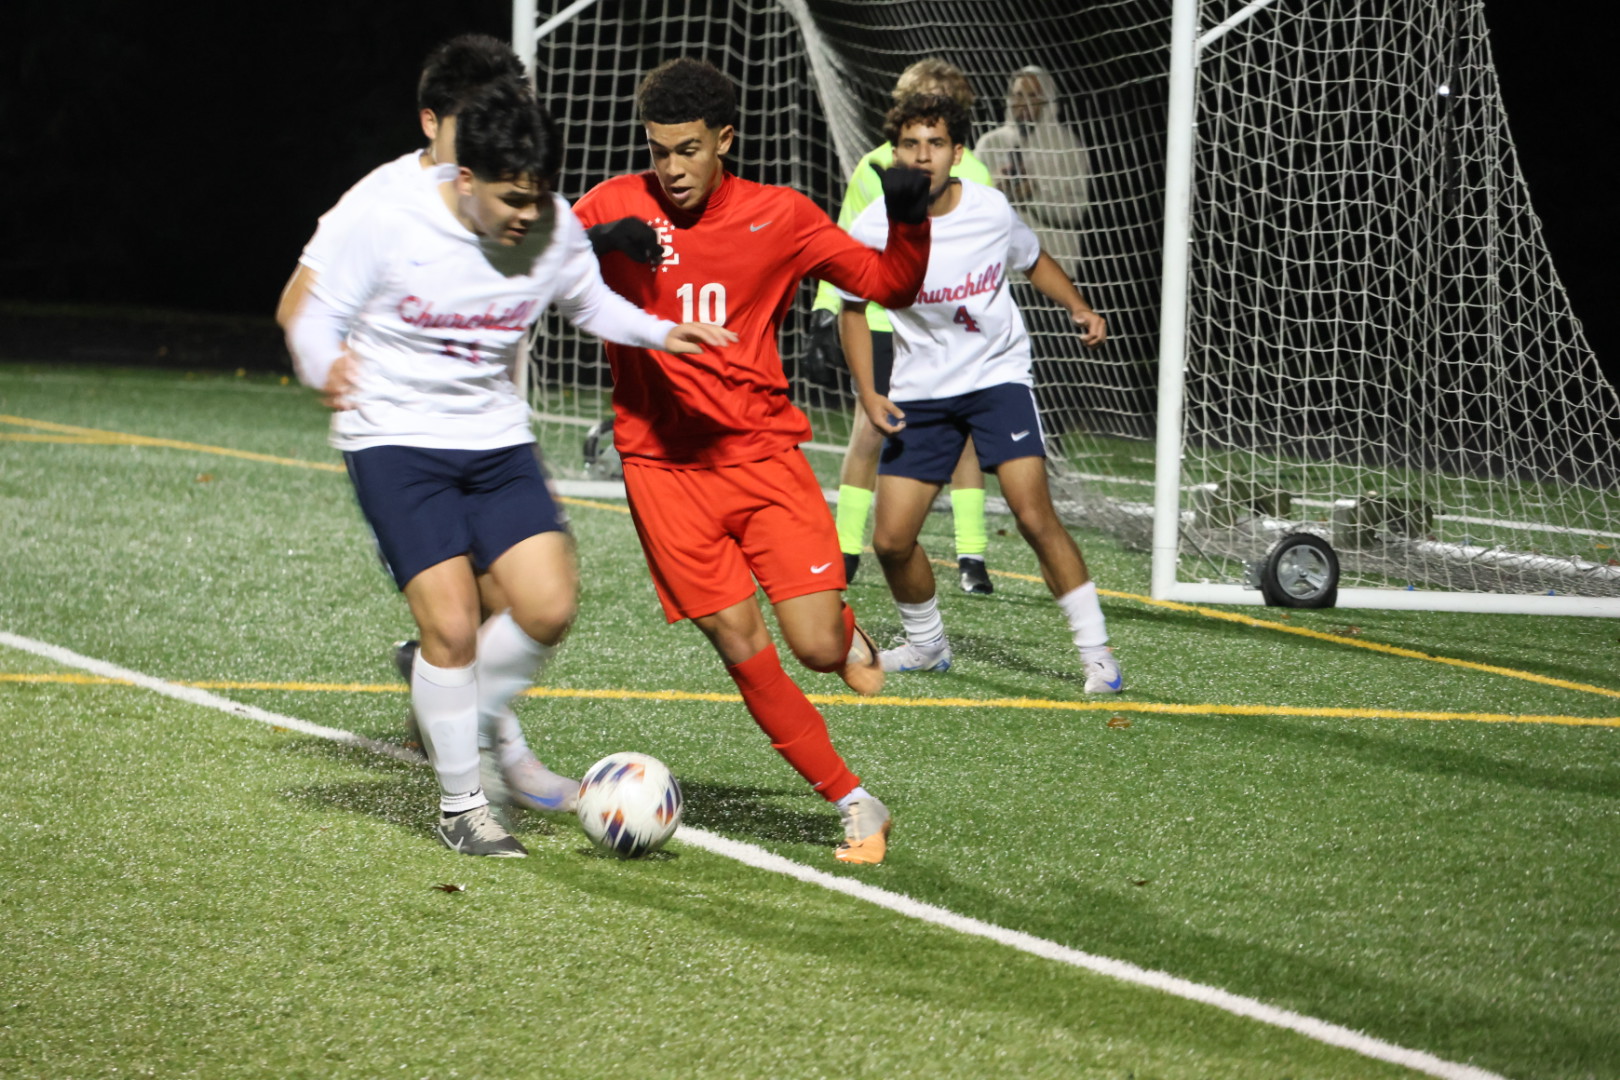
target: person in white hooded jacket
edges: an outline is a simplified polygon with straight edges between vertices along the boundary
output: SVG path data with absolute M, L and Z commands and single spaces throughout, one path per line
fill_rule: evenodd
M 996 185 L 1034 230 L 1042 246 L 1072 280 L 1076 276 L 1079 251 L 1078 229 L 1086 209 L 1091 172 L 1088 153 L 1076 134 L 1058 119 L 1056 84 L 1050 72 L 1031 64 L 1013 73 L 1008 88 L 1005 123 L 982 137 L 973 152 L 989 169 Z

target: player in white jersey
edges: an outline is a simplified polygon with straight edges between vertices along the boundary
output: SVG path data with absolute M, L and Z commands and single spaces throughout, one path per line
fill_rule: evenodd
M 418 120 L 429 144 L 376 168 L 354 185 L 322 216 L 282 294 L 276 315 L 278 323 L 287 329 L 310 289 L 342 250 L 357 222 L 363 219 L 372 207 L 393 201 L 422 185 L 424 171 L 455 162 L 456 118 L 469 94 L 494 80 L 524 78 L 522 64 L 507 43 L 489 35 L 469 34 L 455 37 L 436 47 L 423 64 L 417 88 Z M 578 788 L 577 782 L 553 773 L 529 751 L 515 713 L 507 709 L 480 729 L 480 744 L 490 756 L 504 756 L 518 763 L 504 770 L 488 770 L 491 791 L 502 801 L 534 809 L 569 810 Z M 657 245 L 656 234 L 640 220 L 603 224 L 590 231 L 593 248 L 621 250 L 645 262 Z M 487 617 L 509 606 L 489 573 L 478 574 L 482 613 Z M 410 640 L 394 646 L 394 660 L 408 683 L 419 643 Z M 407 718 L 408 739 L 420 744 L 419 726 L 414 715 Z
M 334 414 L 331 443 L 343 451 L 362 511 L 419 627 L 421 645 L 412 670 L 412 706 L 442 789 L 437 833 L 447 846 L 466 854 L 521 856 L 526 851 L 492 814 L 480 778 L 478 728 L 526 688 L 571 624 L 578 595 L 572 539 L 540 471 L 526 405 L 510 378 L 528 329 L 553 301 L 575 325 L 616 342 L 674 353 L 694 353 L 735 339 L 722 328 L 658 320 L 606 288 L 583 228 L 551 186 L 562 151 L 555 130 L 524 84 L 504 80 L 481 88 L 463 107 L 457 137 L 457 165 L 421 175 L 419 184 L 367 209 L 302 304 L 287 337 L 302 381 L 321 390 Z M 476 576 L 487 570 L 511 606 L 481 623 Z
M 1007 285 L 1012 270 L 1024 272 L 1036 289 L 1067 310 L 1088 349 L 1106 340 L 1106 320 L 1091 308 L 1002 195 L 992 188 L 949 177 L 971 131 L 967 113 L 950 97 L 923 94 L 902 101 L 889 112 L 884 132 L 895 146 L 895 166 L 918 169 L 930 175 L 933 242 L 925 282 L 912 306 L 890 312 L 896 339 L 889 395 L 875 391 L 864 301 L 846 295 L 839 321 L 845 352 L 868 418 L 886 437 L 880 461 L 873 546 L 900 611 L 907 643 L 882 653 L 885 671 L 945 671 L 953 657 L 938 608 L 933 569 L 918 540 L 924 520 L 970 434 L 984 471 L 995 473 L 1020 532 L 1036 552 L 1044 578 L 1067 618 L 1084 667 L 1086 692 L 1117 692 L 1123 687 L 1119 667 L 1107 643 L 1106 623 L 1080 550 L 1055 513 L 1046 479 L 1044 442 L 1033 392 L 1029 336 Z M 855 220 L 850 234 L 870 247 L 883 247 L 887 236 L 886 218 L 868 211 Z

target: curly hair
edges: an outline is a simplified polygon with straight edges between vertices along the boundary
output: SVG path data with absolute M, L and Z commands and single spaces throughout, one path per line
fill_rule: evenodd
M 679 124 L 701 120 L 712 130 L 737 125 L 739 116 L 734 87 L 730 79 L 710 63 L 689 58 L 680 58 L 663 63 L 646 74 L 636 91 L 636 105 L 642 123 Z
M 441 119 L 457 115 L 469 94 L 484 84 L 503 78 L 523 79 L 525 75 L 521 62 L 507 43 L 489 35 L 465 34 L 450 39 L 437 46 L 425 60 L 419 80 L 417 94 L 418 108 L 432 111 Z
M 892 91 L 893 102 L 897 104 L 906 98 L 920 93 L 933 92 L 942 92 L 956 100 L 964 110 L 971 110 L 975 97 L 966 77 L 956 66 L 938 57 L 928 57 L 912 63 L 899 76 Z
M 477 87 L 466 99 L 456 125 L 456 160 L 483 181 L 510 181 L 529 176 L 551 188 L 561 163 L 562 144 L 558 129 L 548 112 L 538 103 L 526 82 L 508 78 Z
M 971 137 L 971 121 L 967 112 L 957 100 L 949 96 L 937 94 L 917 94 L 906 97 L 886 113 L 883 133 L 890 144 L 897 144 L 904 127 L 921 122 L 944 123 L 953 144 L 965 145 Z

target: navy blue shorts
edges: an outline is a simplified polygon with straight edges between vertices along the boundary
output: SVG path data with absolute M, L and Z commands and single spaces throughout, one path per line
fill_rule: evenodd
M 359 505 L 374 535 L 381 558 L 401 589 L 420 572 L 459 555 L 469 555 L 476 571 L 483 572 L 508 549 L 534 535 L 567 529 L 566 519 L 541 472 L 537 447 L 529 443 L 493 450 L 446 450 L 386 445 L 343 454 Z
M 1007 383 L 947 398 L 895 402 L 905 413 L 905 429 L 885 438 L 879 462 L 879 475 L 902 476 L 940 485 L 949 481 L 969 435 L 973 438 L 979 465 L 990 472 L 1001 463 L 1023 457 L 1045 457 L 1044 439 L 1032 389 L 1025 384 Z

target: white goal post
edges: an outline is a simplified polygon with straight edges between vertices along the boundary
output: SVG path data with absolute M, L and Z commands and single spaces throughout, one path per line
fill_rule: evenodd
M 1035 345 L 1037 387 L 1059 506 L 1073 527 L 1102 529 L 1151 555 L 1154 596 L 1194 603 L 1261 603 L 1620 616 L 1620 400 L 1600 370 L 1552 266 L 1520 172 L 1496 82 L 1482 0 L 979 0 L 580 0 L 548 10 L 514 0 L 514 41 L 566 135 L 563 192 L 574 198 L 608 175 L 647 168 L 630 98 L 643 71 L 676 55 L 702 56 L 728 72 L 742 91 L 743 125 L 733 166 L 745 177 L 797 187 L 835 214 L 851 167 L 875 143 L 894 78 L 915 58 L 940 55 L 966 72 L 976 92 L 975 142 L 999 126 L 1021 132 L 1021 212 L 1075 243 L 1074 276 L 1111 325 L 1108 345 L 1088 355 L 1047 305 L 1019 291 Z M 585 476 L 585 435 L 607 415 L 607 373 L 596 345 L 551 320 L 542 330 L 527 386 L 552 469 Z M 825 478 L 835 473 L 852 403 L 841 381 L 801 365 L 806 289 L 784 329 L 782 351 L 797 398 L 816 426 L 811 458 Z M 1029 63 L 1046 70 L 1055 91 L 1044 135 L 1016 122 L 1006 103 L 1013 78 Z

